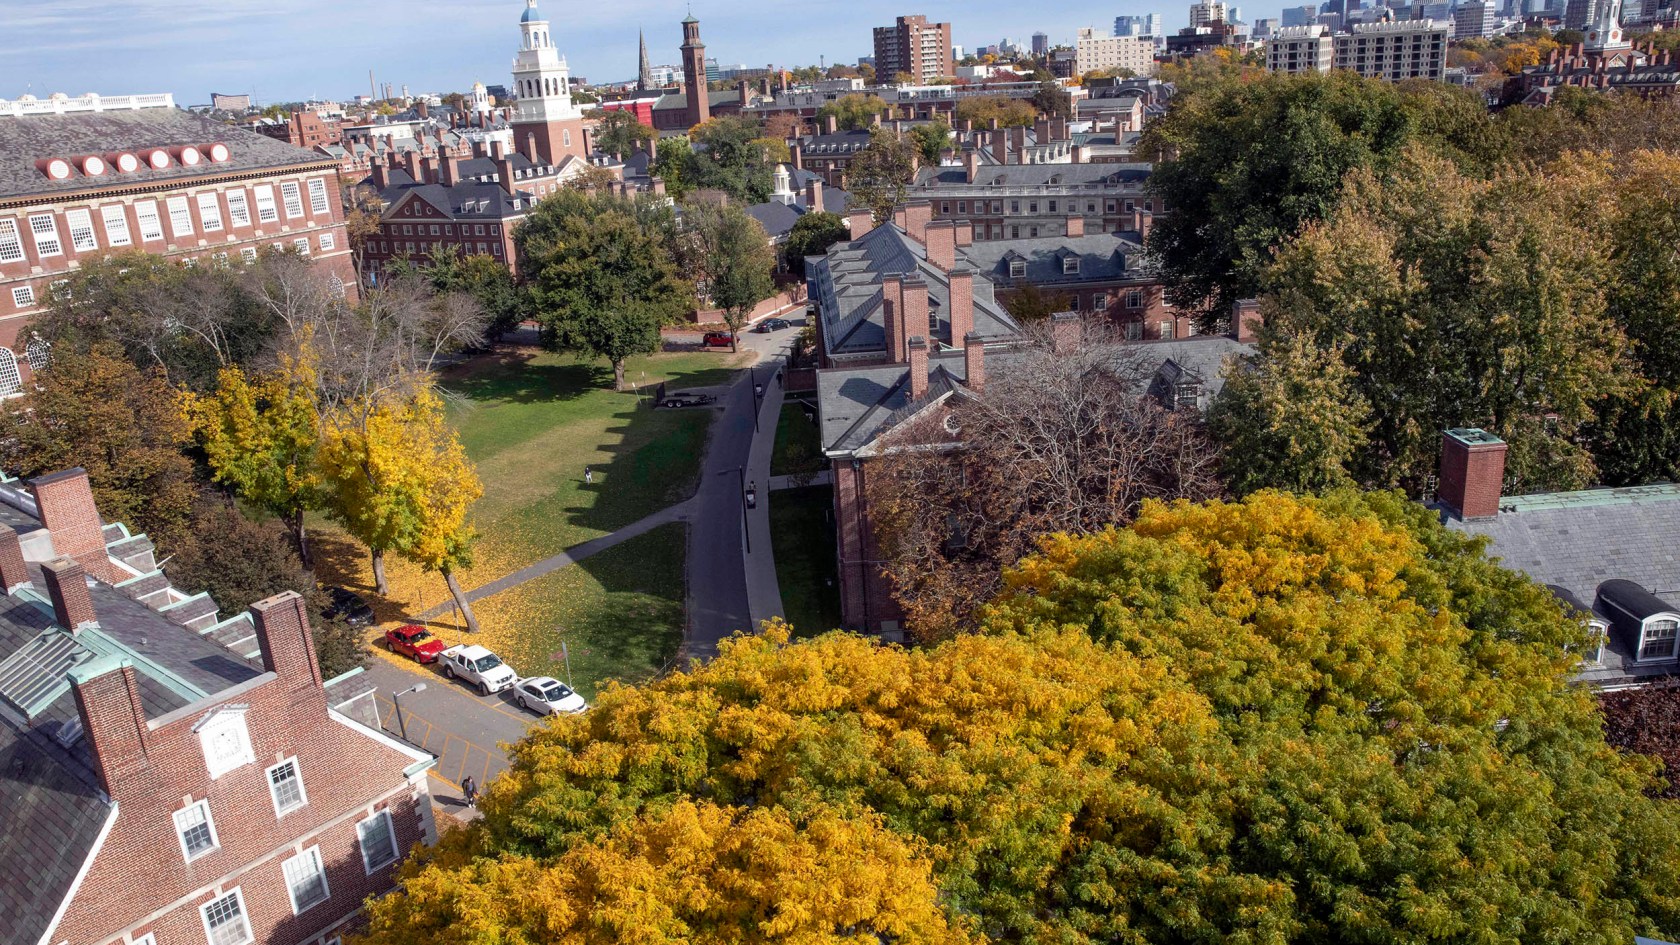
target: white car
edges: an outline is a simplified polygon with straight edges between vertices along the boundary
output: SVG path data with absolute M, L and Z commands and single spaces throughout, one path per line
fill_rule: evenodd
M 516 699 L 522 707 L 540 714 L 573 714 L 581 712 L 588 708 L 586 701 L 566 685 L 551 677 L 539 676 L 520 680 L 513 690 Z
M 463 678 L 476 684 L 480 693 L 486 696 L 513 687 L 518 680 L 517 673 L 490 650 L 480 645 L 456 645 L 445 650 L 440 654 L 438 662 L 446 678 Z

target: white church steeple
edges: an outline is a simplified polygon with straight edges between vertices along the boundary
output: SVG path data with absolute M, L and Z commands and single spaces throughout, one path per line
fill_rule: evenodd
M 548 22 L 537 8 L 536 0 L 526 0 L 527 7 L 521 18 L 522 43 L 515 59 L 513 71 L 514 89 L 518 99 L 515 122 L 552 122 L 581 118 L 581 111 L 572 101 L 569 89 L 569 66 L 553 45 Z
M 1620 20 L 1622 8 L 1621 0 L 1599 0 L 1596 17 L 1589 27 L 1583 46 L 1585 50 L 1600 52 L 1621 50 L 1631 48 L 1631 44 L 1625 40 Z

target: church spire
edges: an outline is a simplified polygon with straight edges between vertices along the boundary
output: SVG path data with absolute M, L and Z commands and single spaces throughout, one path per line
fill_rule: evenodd
M 650 91 L 654 85 L 648 51 L 645 40 L 645 34 L 639 29 L 639 62 L 638 91 L 643 92 Z

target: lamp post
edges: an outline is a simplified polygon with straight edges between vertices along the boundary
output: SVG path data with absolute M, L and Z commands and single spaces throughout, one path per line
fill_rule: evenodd
M 401 692 L 394 694 L 393 701 L 402 739 L 407 740 L 406 727 L 400 701 L 402 696 L 423 691 L 427 688 L 426 683 L 421 682 Z

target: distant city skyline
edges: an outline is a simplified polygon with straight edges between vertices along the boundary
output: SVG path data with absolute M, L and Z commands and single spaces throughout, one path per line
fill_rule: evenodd
M 368 92 L 368 70 L 380 85 L 408 86 L 412 93 L 466 91 L 476 82 L 507 84 L 524 0 L 285 0 L 223 0 L 212 6 L 197 0 L 130 0 L 122 4 L 91 0 L 60 0 L 7 12 L 9 57 L 0 86 L 0 98 L 53 94 L 171 92 L 181 104 L 207 103 L 212 92 L 251 93 L 259 103 L 354 97 Z M 681 0 L 628 0 L 610 5 L 538 0 L 573 73 L 597 82 L 635 80 L 638 30 L 645 31 L 653 64 L 677 63 L 681 19 L 691 10 L 700 20 L 709 58 L 756 67 L 848 63 L 872 53 L 872 29 L 908 13 L 953 23 L 954 44 L 970 50 L 1011 37 L 1025 43 L 1034 32 L 1048 33 L 1052 44 L 1071 43 L 1077 29 L 1088 25 L 1107 33 L 1117 15 L 1161 13 L 1169 31 L 1188 21 L 1188 3 L 1157 4 L 1136 0 L 1037 14 L 1001 0 L 917 4 L 868 0 L 841 5 L 685 3 Z

